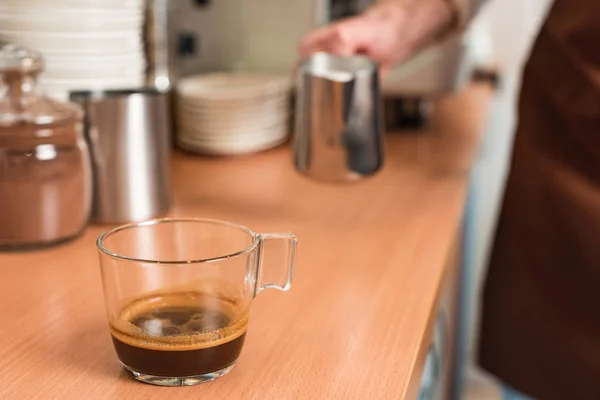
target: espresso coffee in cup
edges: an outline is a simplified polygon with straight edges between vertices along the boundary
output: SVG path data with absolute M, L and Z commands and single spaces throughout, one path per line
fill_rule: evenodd
M 124 306 L 118 318 L 109 324 L 114 345 L 119 358 L 124 365 L 140 373 L 158 376 L 171 377 L 194 376 L 221 370 L 234 364 L 242 349 L 248 322 L 248 312 L 242 301 L 221 294 L 186 291 L 185 292 L 157 293 L 134 300 Z
M 293 273 L 297 239 L 293 233 L 270 233 L 258 234 L 243 226 L 209 219 L 160 219 L 117 227 L 100 236 L 97 243 L 99 251 L 102 282 L 109 326 L 117 356 L 122 365 L 139 381 L 162 386 L 189 386 L 213 380 L 228 373 L 234 366 L 240 354 L 244 343 L 252 300 L 262 291 L 268 289 L 289 290 Z

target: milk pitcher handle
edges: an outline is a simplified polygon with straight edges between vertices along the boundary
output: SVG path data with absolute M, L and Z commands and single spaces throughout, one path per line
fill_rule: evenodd
M 290 289 L 294 270 L 297 241 L 296 235 L 292 233 L 270 233 L 268 234 L 259 234 L 258 237 L 260 241 L 258 252 L 257 285 L 256 295 L 262 291 L 262 290 L 272 288 L 282 291 L 286 291 Z

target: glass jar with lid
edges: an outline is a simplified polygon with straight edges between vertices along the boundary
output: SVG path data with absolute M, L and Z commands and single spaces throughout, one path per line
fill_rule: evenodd
M 43 61 L 39 53 L 12 45 L 0 46 L 0 249 L 15 249 L 50 245 L 78 236 L 85 228 L 88 222 L 91 208 L 92 181 L 89 152 L 83 134 L 83 113 L 77 105 L 55 101 L 39 95 L 36 91 L 36 78 L 43 68 Z

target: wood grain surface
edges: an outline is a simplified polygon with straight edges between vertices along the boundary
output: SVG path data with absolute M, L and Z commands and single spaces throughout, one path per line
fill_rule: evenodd
M 19 253 L 0 253 L 0 399 L 227 399 L 413 399 L 416 395 L 449 254 L 459 229 L 467 191 L 469 171 L 476 155 L 491 95 L 488 87 L 477 85 L 440 101 L 430 130 L 418 133 L 388 134 L 386 167 L 382 173 L 361 183 L 344 185 L 321 184 L 300 176 L 292 169 L 290 148 L 286 146 L 261 154 L 232 158 L 204 158 L 176 152 L 173 160 L 174 216 L 211 217 L 244 224 L 258 232 L 295 231 L 299 238 L 298 262 L 291 292 L 265 291 L 254 300 L 246 343 L 236 367 L 224 378 L 194 387 L 162 388 L 136 382 L 124 373 L 114 353 L 106 321 L 95 242 L 95 238 L 108 227 L 92 226 L 80 239 L 47 250 Z

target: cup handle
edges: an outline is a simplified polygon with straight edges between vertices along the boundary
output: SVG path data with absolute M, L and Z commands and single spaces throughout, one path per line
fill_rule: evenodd
M 285 291 L 289 290 L 291 286 L 295 262 L 297 243 L 297 238 L 295 234 L 291 233 L 272 233 L 258 235 L 260 242 L 258 252 L 257 282 L 255 295 L 266 289 L 274 288 L 281 291 Z

